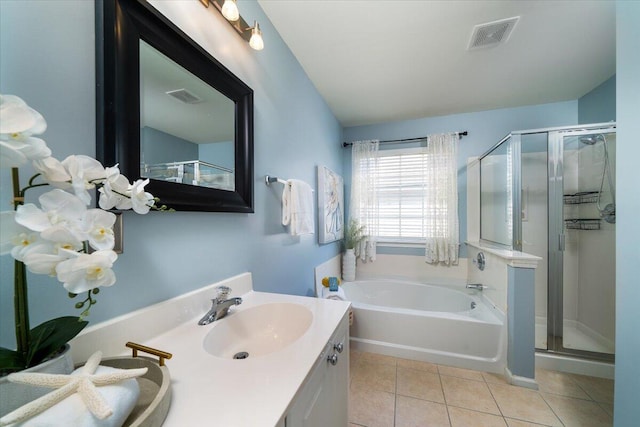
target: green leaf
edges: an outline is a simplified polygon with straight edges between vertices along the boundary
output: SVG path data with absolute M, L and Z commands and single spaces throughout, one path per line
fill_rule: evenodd
M 0 347 L 0 375 L 6 374 L 24 369 L 26 365 L 25 361 L 17 351 L 7 349 L 7 348 Z
M 37 326 L 30 331 L 31 339 L 31 346 L 28 353 L 26 363 L 27 367 L 37 365 L 60 349 L 69 341 L 77 335 L 88 323 L 87 321 L 81 321 L 78 317 L 66 316 L 47 321 Z

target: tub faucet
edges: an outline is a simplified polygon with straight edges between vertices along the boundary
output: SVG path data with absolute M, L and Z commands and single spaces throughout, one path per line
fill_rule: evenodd
M 484 285 L 480 284 L 467 284 L 466 287 L 467 289 L 471 289 L 481 291 L 487 288 Z
M 217 288 L 218 294 L 216 298 L 212 299 L 212 307 L 202 318 L 198 323 L 200 325 L 206 325 L 222 318 L 227 314 L 229 308 L 234 305 L 240 305 L 242 302 L 242 298 L 237 297 L 226 299 L 231 289 L 225 286 L 220 286 Z

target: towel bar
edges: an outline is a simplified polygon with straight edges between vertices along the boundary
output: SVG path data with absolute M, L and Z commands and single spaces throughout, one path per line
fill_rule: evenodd
M 265 183 L 268 187 L 272 183 L 277 182 L 282 184 L 285 185 L 287 184 L 287 181 L 274 176 L 266 175 L 265 176 Z M 314 193 L 315 193 L 315 190 L 314 189 L 310 190 Z
M 265 183 L 268 187 L 271 183 L 276 182 L 278 182 L 282 184 L 286 184 L 288 182 L 279 178 L 267 175 L 265 175 Z

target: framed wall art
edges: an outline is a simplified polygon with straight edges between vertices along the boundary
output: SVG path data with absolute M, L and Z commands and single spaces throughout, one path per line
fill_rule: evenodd
M 318 166 L 317 172 L 318 174 L 318 239 L 320 244 L 324 244 L 343 239 L 344 235 L 344 185 L 343 178 L 325 166 Z

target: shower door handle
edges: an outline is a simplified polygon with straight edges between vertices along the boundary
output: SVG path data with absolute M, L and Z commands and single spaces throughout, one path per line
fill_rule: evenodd
M 561 234 L 559 234 L 559 238 L 558 243 L 559 243 L 558 247 L 559 251 L 560 251 L 564 252 L 565 248 L 565 234 L 563 233 Z

